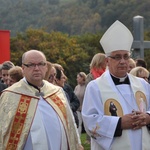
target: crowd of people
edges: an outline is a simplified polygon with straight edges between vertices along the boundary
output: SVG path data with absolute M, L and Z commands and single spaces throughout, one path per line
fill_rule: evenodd
M 6 87 L 1 91 L 0 104 L 0 121 L 1 119 L 0 128 L 0 149 L 15 150 L 42 150 L 40 149 L 49 150 L 84 150 L 83 146 L 81 145 L 81 141 L 78 133 L 77 126 L 72 111 L 76 111 L 79 106 L 79 102 L 77 98 L 75 102 L 74 99 L 68 99 L 68 98 L 60 83 L 57 79 L 60 75 L 60 79 L 66 80 L 66 76 L 63 75 L 63 71 L 60 69 L 61 74 L 54 72 L 54 80 L 52 84 L 48 80 L 44 80 L 46 73 L 49 75 L 51 70 L 48 71 L 46 56 L 40 51 L 36 50 L 29 50 L 23 54 L 22 59 L 22 68 L 12 65 L 12 67 L 7 67 L 3 68 L 3 64 L 6 66 L 6 62 L 2 63 L 2 76 L 1 81 Z M 8 66 L 13 63 L 8 62 Z M 50 70 L 53 65 L 50 65 L 49 68 Z M 55 81 L 58 85 L 54 84 Z
M 90 145 L 91 150 L 114 150 L 118 149 L 125 150 L 148 150 L 150 146 L 150 73 L 147 68 L 146 62 L 142 58 L 135 59 L 131 58 L 130 51 L 133 40 L 133 36 L 127 27 L 123 25 L 120 21 L 115 21 L 101 38 L 100 43 L 104 49 L 104 53 L 96 53 L 89 64 L 89 72 L 86 73 L 81 70 L 76 76 L 77 84 L 74 89 L 67 83 L 68 79 L 63 68 L 62 64 L 52 63 L 46 60 L 46 56 L 40 50 L 29 50 L 22 55 L 22 66 L 16 66 L 10 61 L 3 62 L 0 66 L 0 90 L 1 94 L 0 99 L 0 149 L 17 150 L 42 150 L 83 150 L 84 148 L 81 142 L 81 134 L 85 131 L 87 135 L 86 140 Z

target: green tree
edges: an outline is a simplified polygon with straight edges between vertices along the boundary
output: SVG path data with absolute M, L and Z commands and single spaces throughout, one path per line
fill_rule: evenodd
M 24 52 L 31 49 L 36 49 L 42 51 L 46 56 L 48 61 L 52 62 L 53 63 L 58 63 L 62 65 L 64 67 L 65 71 L 70 83 L 73 85 L 75 84 L 76 76 L 77 72 L 81 70 L 84 70 L 84 65 L 88 58 L 89 57 L 87 52 L 83 49 L 77 41 L 75 37 L 70 37 L 69 35 L 58 32 L 54 32 L 48 33 L 43 30 L 44 29 L 37 30 L 33 29 L 29 29 L 24 33 L 20 33 L 15 37 L 11 38 L 11 61 L 18 65 L 21 65 L 21 57 Z

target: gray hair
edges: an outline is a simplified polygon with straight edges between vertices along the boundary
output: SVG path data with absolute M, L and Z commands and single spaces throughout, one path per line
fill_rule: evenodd
M 5 61 L 2 65 L 2 70 L 8 70 L 13 67 L 16 66 L 10 61 Z

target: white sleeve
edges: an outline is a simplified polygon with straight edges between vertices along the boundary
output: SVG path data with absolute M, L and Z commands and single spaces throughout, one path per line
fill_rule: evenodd
M 102 104 L 99 88 L 95 80 L 92 80 L 87 86 L 84 97 L 82 111 L 83 123 L 84 121 L 85 128 L 87 132 L 101 147 L 105 149 L 109 149 L 113 140 L 115 131 L 118 123 L 119 117 L 114 116 L 110 116 L 104 115 L 103 102 Z

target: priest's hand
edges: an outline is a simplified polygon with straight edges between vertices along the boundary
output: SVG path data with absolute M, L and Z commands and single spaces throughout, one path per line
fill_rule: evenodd
M 133 127 L 133 125 L 132 125 L 134 121 L 133 118 L 133 113 L 129 114 L 127 114 L 121 117 L 121 129 L 132 129 Z
M 134 122 L 132 123 L 133 127 L 134 130 L 139 129 L 142 127 L 147 125 L 150 124 L 150 115 L 144 112 L 136 111 L 136 115 L 133 115 L 132 117 Z

